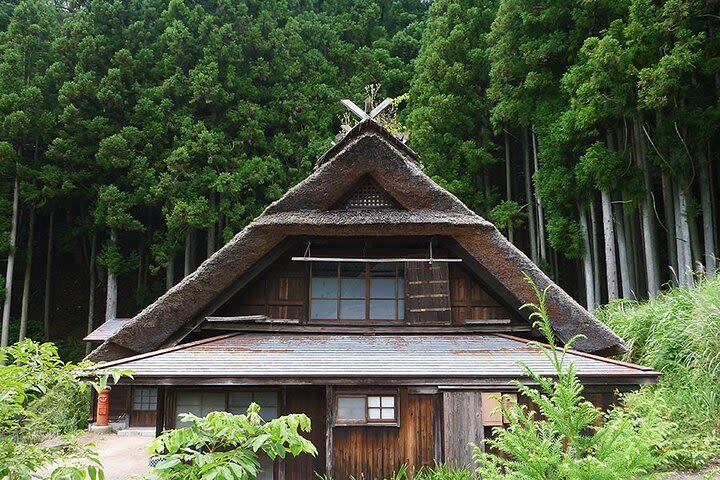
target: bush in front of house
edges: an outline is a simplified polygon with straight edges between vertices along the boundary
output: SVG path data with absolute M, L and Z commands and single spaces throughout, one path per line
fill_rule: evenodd
M 556 375 L 552 378 L 540 377 L 524 364 L 525 373 L 538 385 L 531 387 L 519 382 L 514 382 L 520 393 L 528 397 L 537 407 L 537 413 L 508 398 L 506 402 L 498 402 L 508 424 L 506 428 L 495 428 L 493 437 L 485 440 L 489 453 L 480 446 L 474 446 L 474 456 L 478 464 L 477 475 L 484 480 L 524 479 L 529 480 L 587 480 L 591 479 L 618 480 L 636 478 L 649 472 L 661 462 L 663 455 L 659 448 L 668 432 L 667 425 L 658 418 L 636 416 L 618 407 L 606 414 L 582 397 L 583 388 L 572 363 L 566 363 L 566 355 L 574 340 L 569 341 L 562 349 L 556 345 L 545 305 L 547 290 L 542 292 L 531 282 L 538 297 L 538 303 L 525 306 L 533 309 L 534 326 L 539 329 L 548 340 L 549 346 L 535 344 L 555 366 Z
M 311 442 L 302 436 L 300 432 L 310 432 L 311 421 L 305 414 L 291 414 L 266 422 L 260 416 L 260 406 L 252 402 L 245 415 L 236 415 L 226 412 L 213 412 L 204 417 L 187 414 L 182 415 L 182 422 L 193 422 L 189 427 L 166 431 L 154 441 L 151 447 L 151 453 L 159 457 L 159 461 L 145 480 L 254 480 L 260 472 L 259 452 L 264 452 L 272 459 L 285 457 L 288 453 L 295 456 L 305 453 L 317 456 L 317 450 Z

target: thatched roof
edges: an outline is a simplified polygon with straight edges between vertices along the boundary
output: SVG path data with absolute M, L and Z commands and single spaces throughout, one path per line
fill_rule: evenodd
M 439 186 L 424 173 L 415 153 L 384 129 L 372 121 L 363 121 L 319 159 L 314 173 L 291 189 L 196 270 L 136 316 L 91 353 L 89 359 L 97 361 L 118 359 L 132 354 L 149 352 L 164 346 L 181 330 L 191 328 L 217 299 L 286 239 L 297 236 L 433 236 L 452 237 L 468 256 L 475 269 L 483 272 L 497 288 L 506 293 L 512 308 L 537 299 L 521 273 L 526 272 L 541 289 L 554 284 L 527 256 L 514 246 L 489 222 L 475 214 L 453 195 Z M 585 336 L 574 345 L 578 350 L 606 354 L 624 351 L 623 341 L 558 286 L 549 290 L 548 308 L 556 334 L 563 341 L 579 334 Z M 333 209 L 348 191 L 368 175 L 390 195 L 402 208 L 358 211 Z

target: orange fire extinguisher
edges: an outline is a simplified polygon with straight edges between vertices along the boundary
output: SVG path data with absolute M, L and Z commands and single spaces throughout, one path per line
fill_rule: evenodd
M 110 389 L 103 389 L 98 395 L 96 415 L 96 424 L 99 426 L 107 426 L 109 423 L 110 392 Z

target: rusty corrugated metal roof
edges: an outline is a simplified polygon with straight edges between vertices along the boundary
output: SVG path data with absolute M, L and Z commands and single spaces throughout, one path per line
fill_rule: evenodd
M 220 336 L 111 362 L 103 366 L 116 366 L 133 370 L 136 378 L 147 377 L 172 378 L 233 378 L 271 377 L 297 379 L 298 383 L 309 379 L 332 378 L 372 378 L 376 379 L 409 378 L 519 378 L 524 376 L 520 361 L 540 375 L 551 375 L 555 372 L 551 363 L 536 346 L 528 345 L 524 340 L 504 335 L 387 335 L 234 333 Z M 573 362 L 581 377 L 614 377 L 651 379 L 659 375 L 652 369 L 582 353 L 571 351 L 566 359 Z

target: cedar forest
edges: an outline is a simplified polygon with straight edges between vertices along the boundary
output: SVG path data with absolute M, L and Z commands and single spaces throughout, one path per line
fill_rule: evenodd
M 27 337 L 57 341 L 67 359 L 83 357 L 81 337 L 108 317 L 130 317 L 188 274 L 290 187 L 310 173 L 315 158 L 328 148 L 343 122 L 342 97 L 362 104 L 375 98 L 396 98 L 396 119 L 431 176 L 495 225 L 590 310 L 613 299 L 652 298 L 669 283 L 683 287 L 717 268 L 720 152 L 720 3 L 716 0 L 601 0 L 580 2 L 523 0 L 238 1 L 232 0 L 1 0 L 0 9 L 0 245 L 7 262 L 2 328 L 2 345 Z

